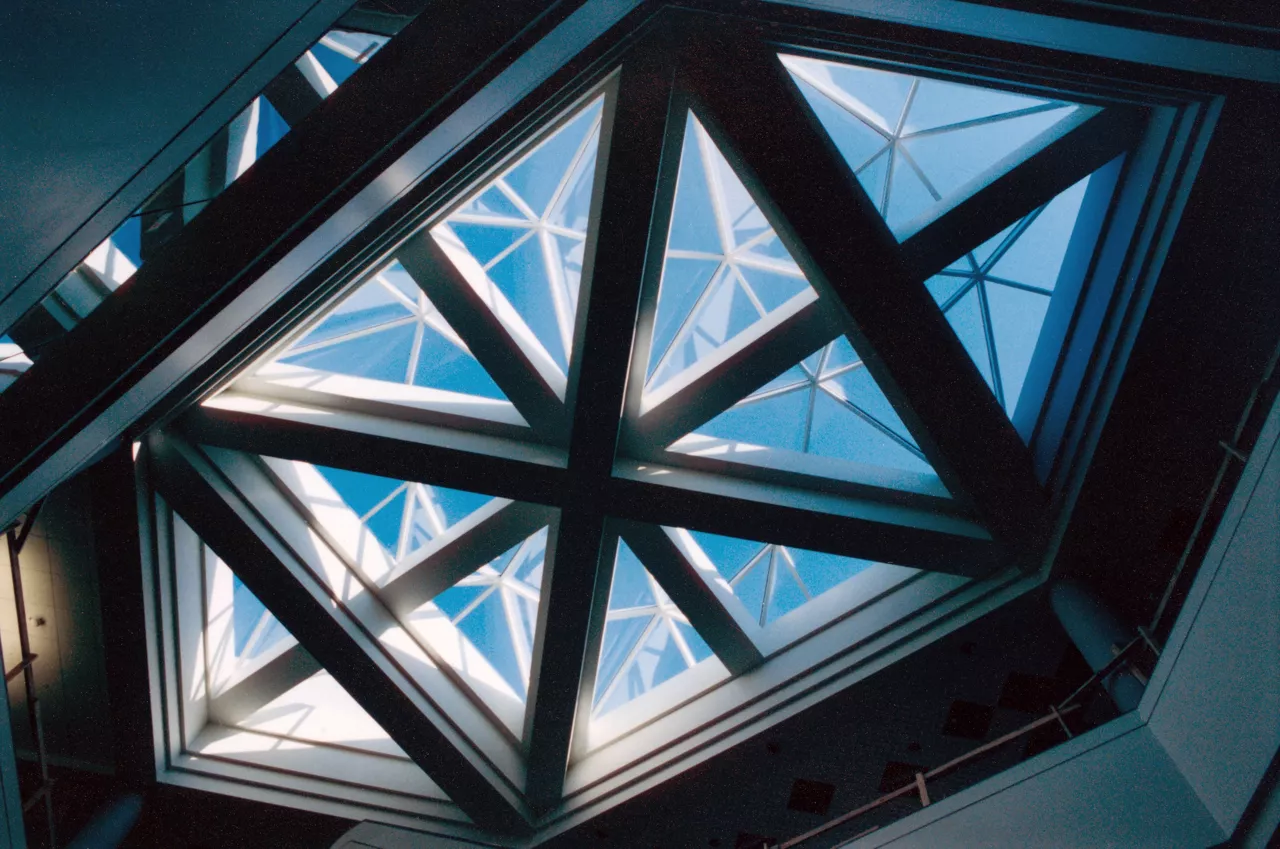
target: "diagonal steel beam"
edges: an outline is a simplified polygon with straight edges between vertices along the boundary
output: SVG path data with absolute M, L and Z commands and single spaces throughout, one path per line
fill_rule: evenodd
M 567 416 L 563 402 L 563 375 L 525 327 L 526 345 L 508 330 L 496 309 L 491 309 L 489 302 L 494 298 L 500 298 L 510 321 L 519 322 L 519 318 L 477 263 L 467 274 L 457 266 L 446 246 L 427 229 L 423 229 L 397 249 L 396 257 L 503 392 L 538 435 L 551 444 L 565 444 L 567 440 Z M 463 262 L 470 258 L 460 244 L 452 247 Z
M 717 656 L 734 675 L 746 673 L 763 662 L 763 655 L 750 636 L 753 624 L 744 607 L 734 599 L 732 591 L 712 567 L 709 574 L 697 565 L 689 554 L 666 529 L 652 525 L 628 522 L 619 524 L 621 536 Z
M 639 417 L 629 422 L 624 437 L 626 445 L 640 456 L 648 456 L 657 448 L 664 447 L 709 421 L 834 339 L 841 333 L 835 310 L 807 292 L 793 298 L 794 306 L 784 305 L 765 318 L 758 328 L 742 333 L 698 364 L 646 399 Z
M 251 503 L 205 456 L 174 435 L 151 440 L 151 466 L 157 490 L 311 654 L 334 677 L 406 753 L 428 773 L 460 808 L 479 824 L 510 835 L 529 832 L 528 814 L 519 794 L 486 756 L 455 732 L 449 719 L 419 688 L 411 677 L 309 568 L 302 555 L 270 528 Z
M 560 801 L 584 676 L 594 662 L 590 630 L 607 599 L 614 552 L 604 545 L 605 524 L 601 495 L 609 483 L 622 411 L 631 348 L 621 342 L 632 337 L 643 281 L 651 263 L 662 261 L 650 235 L 656 221 L 669 216 L 670 194 L 659 192 L 660 176 L 670 154 L 664 148 L 673 73 L 669 54 L 652 43 L 637 46 L 622 69 L 605 107 L 592 210 L 597 226 L 588 238 L 578 316 L 569 395 L 573 438 L 566 478 L 570 489 L 548 545 L 548 561 L 533 657 L 534 671 L 526 716 L 528 795 L 536 810 Z
M 428 426 L 380 420 L 373 417 L 308 410 L 301 408 L 251 411 L 207 406 L 190 409 L 180 421 L 179 427 L 192 441 L 259 455 L 337 466 L 360 472 L 478 492 L 538 504 L 557 504 L 565 482 L 565 470 L 555 466 L 554 457 L 538 453 L 540 447 Z
M 912 277 L 897 242 L 770 47 L 748 36 L 737 40 L 722 39 L 690 49 L 682 69 L 684 82 L 696 96 L 699 117 L 757 198 L 792 254 L 820 294 L 843 307 L 846 330 L 873 375 L 948 488 L 960 498 L 970 500 L 997 540 L 1032 562 L 1047 533 L 1046 497 L 1034 474 L 1031 455 L 924 287 Z M 743 80 L 750 80 L 751 99 L 742 100 Z
M 1025 216 L 1120 155 L 1135 148 L 1149 119 L 1146 109 L 1125 106 L 1107 108 L 1091 116 L 997 179 L 951 208 L 903 242 L 902 250 L 909 277 L 921 281 L 926 280 L 966 253 L 999 233 L 1011 223 Z
M 451 121 L 452 132 L 472 133 L 491 120 L 497 105 L 553 71 L 546 57 L 528 64 L 520 81 L 502 74 L 535 44 L 551 45 L 541 53 L 552 57 L 581 49 L 638 3 L 604 4 L 590 0 L 510 0 L 499 15 L 476 15 L 470 3 L 443 4 L 410 24 L 300 126 L 279 142 L 242 178 L 229 187 L 81 325 L 42 352 L 39 364 L 0 395 L 0 522 L 13 516 L 83 465 L 141 415 L 173 401 L 176 388 L 209 358 L 226 359 L 218 349 L 229 335 L 246 332 L 246 324 L 268 311 L 275 321 L 307 299 L 319 281 L 290 290 L 267 274 L 304 247 L 304 241 L 413 148 L 419 138 Z M 484 90 L 492 96 L 484 104 L 474 100 Z M 476 102 L 471 114 L 461 107 Z

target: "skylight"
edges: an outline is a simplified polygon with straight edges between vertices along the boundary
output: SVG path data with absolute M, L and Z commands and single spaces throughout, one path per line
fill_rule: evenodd
M 782 61 L 892 230 L 902 239 L 919 229 L 946 208 L 1030 156 L 1094 110 L 1071 103 L 824 60 L 783 55 Z
M 303 282 L 308 313 L 263 339 L 214 393 L 149 444 L 160 497 L 204 509 L 201 531 L 246 583 L 223 572 L 223 639 L 246 694 L 242 715 L 254 715 L 285 693 L 326 698 L 315 668 L 293 680 L 271 658 L 301 650 L 280 623 L 346 657 L 385 689 L 350 694 L 385 722 L 391 738 L 459 803 L 443 819 L 536 822 L 728 739 L 756 732 L 823 688 L 847 687 L 883 659 L 903 653 L 1039 582 L 1020 560 L 1028 543 L 1005 520 L 1022 509 L 1048 522 L 1031 452 L 1057 453 L 1007 420 L 1051 397 L 1073 415 L 1076 389 L 1050 385 L 1061 350 L 1096 344 L 1071 330 L 1080 292 L 1112 283 L 1085 279 L 1128 140 L 1046 178 L 1036 155 L 1080 145 L 1077 128 L 1116 112 L 1002 84 L 963 84 L 841 60 L 784 55 L 758 44 L 746 71 L 687 56 L 667 84 L 623 65 L 568 87 L 516 133 L 480 137 L 474 157 L 420 198 L 344 277 Z M 308 55 L 336 83 L 375 43 L 333 34 Z M 769 121 L 740 118 L 756 105 L 725 93 L 747 85 L 770 105 Z M 248 585 L 299 590 L 284 607 L 249 594 Z M 824 207 L 788 193 L 793 169 Z M 786 159 L 793 144 L 822 166 Z M 642 108 L 649 85 L 673 88 Z M 848 251 L 815 250 L 821 234 Z

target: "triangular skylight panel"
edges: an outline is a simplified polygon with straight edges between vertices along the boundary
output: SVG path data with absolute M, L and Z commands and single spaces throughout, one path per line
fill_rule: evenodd
M 756 325 L 767 315 L 813 295 L 809 284 L 754 200 L 700 123 L 690 112 L 687 121 L 648 364 L 646 390 L 654 391 Z
M 443 244 L 460 245 L 511 306 L 560 370 L 566 373 L 570 359 L 599 142 L 603 97 L 596 98 L 466 201 L 431 232 Z M 523 329 L 509 328 L 518 337 Z
M 719 457 L 731 462 L 760 463 L 794 471 L 866 483 L 894 486 L 894 474 L 906 472 L 911 479 L 925 479 L 942 492 L 928 461 L 848 340 L 840 336 L 674 444 L 673 451 Z M 803 455 L 825 458 L 819 463 L 805 462 Z M 872 468 L 890 471 L 889 477 L 868 471 Z
M 751 615 L 762 627 L 795 610 L 876 564 L 860 559 L 697 532 L 687 533 L 713 564 Z
M 900 239 L 909 236 L 945 210 L 1037 152 L 1093 112 L 1095 108 L 1061 101 L 811 58 L 784 55 L 780 58 L 890 228 Z
M 601 717 L 683 674 L 714 655 L 711 650 L 624 541 L 619 542 L 596 679 L 593 716 Z
M 235 683 L 261 668 L 261 662 L 283 650 L 306 654 L 293 637 L 216 555 L 206 547 L 205 653 L 213 716 L 226 717 L 218 702 Z M 321 670 L 299 681 L 282 694 L 234 721 L 235 728 L 298 742 L 354 748 L 408 760 L 406 756 L 387 734 L 326 671 Z
M 256 378 L 280 386 L 514 423 L 521 420 L 506 397 L 420 287 L 398 262 L 392 262 L 338 303 L 319 323 L 253 374 Z
M 547 538 L 545 527 L 481 567 L 409 615 L 406 623 L 459 672 L 464 680 L 489 707 L 502 714 L 496 698 L 524 704 L 528 692 Z
M 1011 416 L 1015 411 L 1038 343 L 1081 208 L 1089 178 L 1085 179 L 931 278 L 926 285 L 994 393 Z M 1080 246 L 1081 250 L 1092 253 L 1094 244 Z
M 268 465 L 309 511 L 316 521 L 375 585 L 381 585 L 401 566 L 411 562 L 418 553 L 446 534 L 457 524 L 493 503 L 492 496 L 298 462 L 266 458 Z

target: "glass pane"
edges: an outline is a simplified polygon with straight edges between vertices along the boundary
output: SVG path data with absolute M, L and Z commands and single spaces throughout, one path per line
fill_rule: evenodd
M 224 655 L 225 648 L 229 647 L 235 659 L 250 660 L 263 654 L 291 636 L 258 599 L 211 549 L 205 547 L 204 558 L 212 574 L 206 582 L 206 627 L 228 636 L 230 645 L 210 645 L 210 666 L 225 669 L 231 660 Z M 229 634 L 225 632 L 229 623 Z
M 459 522 L 492 501 L 491 496 L 315 465 L 315 469 L 332 490 L 328 501 L 336 500 L 359 518 L 360 523 L 370 532 L 393 562 L 401 562 Z M 326 500 L 326 492 L 311 492 L 308 505 L 314 513 Z M 329 524 L 330 533 L 336 528 Z
M 790 452 L 811 454 L 895 470 L 931 474 L 931 467 L 848 340 L 841 337 L 802 361 L 778 379 L 764 386 L 698 429 L 697 434 Z
M 670 680 L 712 656 L 710 649 L 625 543 L 619 542 L 594 695 L 594 716 L 601 716 Z
M 480 683 L 496 684 L 495 677 L 500 680 L 504 691 L 524 702 L 528 690 L 548 530 L 544 528 L 462 580 L 410 615 L 410 622 L 464 674 Z M 456 630 L 440 629 L 438 619 L 444 616 Z M 482 657 L 484 664 L 475 662 Z
M 751 327 L 797 295 L 811 288 L 746 188 L 691 112 L 687 120 L 662 279 L 660 286 L 647 375 L 647 390 L 656 389 Z
M 781 56 L 781 60 L 885 220 L 900 240 L 921 228 L 941 212 L 1047 145 L 1061 131 L 1063 122 L 1080 117 L 1082 105 L 805 57 Z
M 321 321 L 271 362 L 265 373 L 296 375 L 297 370 L 280 370 L 283 364 L 325 374 L 337 374 L 453 392 L 485 399 L 503 401 L 507 399 L 469 349 L 402 266 L 395 261 L 342 300 Z
M 1033 356 L 1038 343 L 1089 182 L 1087 177 L 928 281 L 926 285 L 1004 409 L 1011 415 L 1016 410 Z
M 763 627 L 796 609 L 875 564 L 870 561 L 698 532 L 688 532 L 729 584 L 735 595 Z
M 510 302 L 541 345 L 562 370 L 568 370 L 598 150 L 603 97 L 597 98 L 467 201 L 432 232 L 443 241 L 459 241 L 483 269 L 488 278 Z

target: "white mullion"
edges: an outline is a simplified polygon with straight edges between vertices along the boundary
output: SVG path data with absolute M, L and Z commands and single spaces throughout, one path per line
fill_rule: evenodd
M 905 146 L 899 145 L 897 149 L 899 154 L 912 169 L 933 198 L 935 202 L 942 200 L 942 195 L 937 189 L 918 164 Z
M 484 590 L 450 621 L 455 625 L 471 613 L 493 593 L 499 587 L 499 580 L 494 580 L 487 585 Z M 462 586 L 461 581 L 454 586 Z
M 362 524 L 367 524 L 368 520 L 381 509 L 391 502 L 401 490 L 406 490 L 408 486 L 408 482 L 403 482 L 398 485 L 386 496 L 371 508 L 366 513 L 359 517 Z
M 656 626 L 664 618 L 660 615 L 654 615 L 633 645 L 598 700 L 599 705 L 605 704 L 609 699 L 620 682 L 624 679 L 629 668 L 634 662 L 639 652 L 648 640 Z
M 520 247 L 537 233 L 538 229 L 536 225 L 531 224 L 526 226 L 526 231 L 508 246 L 485 263 L 482 268 L 486 273 Z
M 406 482 L 403 486 L 405 494 L 404 505 L 402 511 L 395 558 L 397 563 L 402 562 L 408 553 L 409 545 L 409 539 L 411 534 L 412 520 L 415 506 L 412 487 Z
M 506 181 L 505 175 L 495 180 L 492 185 L 498 188 L 501 193 L 505 196 L 526 216 L 529 223 L 534 224 L 539 221 L 540 217 L 527 203 Z
M 818 378 L 826 364 L 831 350 L 830 344 L 822 350 L 816 372 L 811 377 L 802 449 L 805 453 L 809 452 L 818 387 Z
M 425 324 L 420 320 L 415 323 L 414 335 L 409 358 L 406 367 L 404 383 L 408 385 L 414 385 L 414 377 L 416 373 L 424 339 Z
M 787 65 L 788 70 L 822 93 L 851 115 L 887 140 L 893 137 L 886 128 L 881 127 L 870 117 L 875 115 L 875 111 L 838 87 L 831 85 L 807 72 L 803 67 L 794 67 Z M 876 154 L 870 158 L 875 159 Z
M 741 287 L 756 310 L 759 318 L 763 318 L 769 312 L 765 307 L 737 266 L 731 262 L 729 268 L 736 279 L 739 286 Z
M 922 460 L 929 462 L 922 451 L 875 417 L 849 401 L 841 389 L 838 393 L 825 381 L 819 384 L 819 388 L 847 409 L 913 454 Z
M 499 228 L 522 229 L 531 227 L 536 218 L 516 218 L 504 215 L 467 212 L 459 211 L 448 216 L 446 222 L 450 224 L 465 223 Z
M 545 224 L 545 219 L 556 206 L 568 185 L 570 179 L 577 169 L 592 142 L 596 142 L 602 118 L 603 110 L 595 118 L 573 155 L 568 166 L 557 185 L 549 201 L 543 214 L 539 217 Z
M 653 605 L 644 605 L 617 609 L 609 611 L 606 615 L 606 622 L 619 621 L 629 619 L 639 618 L 643 616 L 651 616 L 658 615 L 659 611 L 659 606 L 655 604 Z
M 810 385 L 809 380 L 792 383 L 750 395 L 733 404 L 731 408 L 739 408 L 775 398 L 798 391 Z
M 722 255 L 708 252 L 683 249 L 667 249 L 665 256 L 668 259 L 684 259 L 714 261 L 718 263 L 724 262 L 726 257 Z
M 907 117 L 913 104 L 920 85 L 920 78 L 913 78 L 902 108 L 893 132 L 893 136 L 896 141 L 901 140 Z
M 706 285 L 655 365 L 653 369 L 653 376 L 659 374 L 665 367 L 673 352 L 679 348 L 692 332 L 692 328 L 696 326 L 698 314 L 709 298 L 711 293 L 721 279 L 724 273 L 729 267 L 722 257 L 721 262 L 710 277 Z
M 982 117 L 917 131 L 901 136 L 904 140 L 953 131 L 971 128 L 1069 107 L 1075 105 L 1059 101 L 1052 101 L 1047 103 Z
M 388 280 L 386 278 L 384 273 L 380 273 L 375 276 L 374 280 L 389 294 L 404 307 L 412 312 L 418 312 L 418 304 L 407 296 L 397 287 Z
M 724 207 L 725 203 L 717 162 L 720 155 L 706 131 L 697 123 L 696 128 L 700 156 L 702 160 L 705 178 L 723 254 L 727 257 L 733 252 L 735 245 L 733 234 L 727 216 L 727 211 Z
M 511 649 L 517 660 L 517 664 L 526 693 L 529 689 L 531 672 L 531 650 L 519 619 L 518 606 L 505 580 L 499 584 L 498 593 L 509 632 Z
M 967 274 L 968 282 L 955 292 L 944 302 L 940 306 L 941 310 L 945 313 L 947 312 L 977 285 L 982 276 L 976 274 L 971 276 Z
M 574 321 L 573 309 L 570 304 L 562 264 L 559 260 L 559 252 L 552 236 L 544 231 L 539 231 L 539 241 L 547 280 L 561 343 L 567 359 L 571 353 Z
M 762 605 L 759 620 L 760 627 L 764 627 L 767 622 L 767 616 L 776 584 L 776 545 L 769 545 L 769 559 Z
M 798 568 L 791 553 L 787 547 L 783 546 L 779 546 L 779 548 L 789 571 L 804 595 L 807 601 L 812 600 L 813 596 L 798 571 Z
M 739 569 L 729 581 L 731 587 L 736 586 L 759 562 L 769 551 L 769 547 L 766 543 L 753 555 L 741 569 Z
M 680 632 L 677 625 L 678 620 L 670 616 L 663 616 L 667 628 L 671 635 L 688 667 L 690 668 L 696 665 L 697 661 L 683 636 Z
M 985 283 L 979 282 L 976 287 L 981 312 L 984 335 L 988 353 L 991 376 L 991 387 L 1001 406 L 1005 406 L 1005 399 L 997 349 L 989 306 L 987 292 Z
M 754 255 L 742 253 L 746 249 L 738 248 L 729 259 L 735 265 L 769 272 L 792 278 L 807 280 L 803 272 L 794 264 L 789 265 L 778 260 L 772 260 Z
M 414 483 L 411 489 L 420 502 L 429 518 L 433 538 L 442 535 L 448 528 L 447 519 L 442 508 L 436 500 L 434 487 L 419 483 Z
M 1048 297 L 1052 297 L 1054 292 L 1050 290 L 1001 277 L 990 275 L 984 275 L 982 279 L 986 282 L 995 284 Z
M 375 333 L 397 328 L 416 321 L 416 316 L 411 315 L 351 331 L 320 341 L 287 349 L 281 356 L 292 356 L 315 351 L 360 338 Z
M 1038 217 L 1048 205 L 1048 202 L 1036 209 L 1014 224 L 1013 228 L 1009 234 L 996 248 L 982 265 L 981 270 L 984 274 L 996 265 Z

